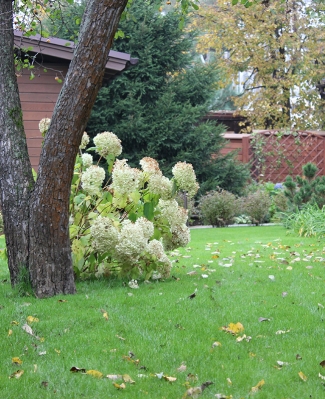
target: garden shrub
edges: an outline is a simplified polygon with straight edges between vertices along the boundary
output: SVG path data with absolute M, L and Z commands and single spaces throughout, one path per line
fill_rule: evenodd
M 94 147 L 88 148 L 87 152 L 95 152 L 100 158 L 95 165 L 92 155 L 83 151 L 89 143 L 89 136 L 85 132 L 80 147 L 80 153 L 76 159 L 70 197 L 70 236 L 74 271 L 77 277 L 95 277 L 115 275 L 126 276 L 133 279 L 141 276 L 148 280 L 154 272 L 156 276 L 165 277 L 169 275 L 171 263 L 165 252 L 188 244 L 190 237 L 189 230 L 186 224 L 188 217 L 187 210 L 179 206 L 175 198 L 180 191 L 184 192 L 190 200 L 197 192 L 199 188 L 192 165 L 185 162 L 178 162 L 172 169 L 173 178 L 169 179 L 162 174 L 157 161 L 145 156 L 140 162 L 141 170 L 129 166 L 126 159 L 116 159 L 122 152 L 121 142 L 116 135 L 110 132 L 104 132 L 93 137 Z M 101 165 L 102 160 L 106 160 L 106 171 Z
M 269 209 L 272 203 L 271 196 L 264 190 L 260 189 L 255 192 L 248 194 L 247 197 L 243 198 L 242 205 L 243 203 L 243 210 L 246 215 L 250 216 L 252 223 L 258 225 L 264 221 L 265 221 L 269 213 Z
M 210 224 L 214 227 L 220 227 L 229 225 L 232 221 L 234 216 L 238 213 L 238 201 L 235 195 L 225 190 L 220 189 L 217 191 L 212 191 L 201 197 L 199 204 L 199 208 L 204 224 Z

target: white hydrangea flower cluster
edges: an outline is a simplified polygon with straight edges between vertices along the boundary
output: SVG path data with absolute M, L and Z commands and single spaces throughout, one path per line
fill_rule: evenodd
M 117 191 L 120 195 L 129 194 L 135 191 L 139 188 L 139 184 L 141 176 L 141 172 L 138 169 L 132 168 L 127 164 L 127 159 L 117 160 L 115 161 L 112 173 L 112 183 L 110 187 Z
M 164 248 L 168 251 L 175 249 L 179 247 L 185 247 L 190 241 L 190 232 L 189 228 L 185 225 L 178 225 L 180 226 L 175 226 L 171 229 L 171 233 L 172 233 L 171 237 L 165 236 L 164 235 L 163 240 Z
M 162 218 L 166 218 L 168 222 L 172 229 L 176 226 L 186 224 L 188 218 L 188 214 L 187 210 L 179 206 L 176 200 L 175 199 L 171 200 L 165 200 L 159 199 L 158 206 L 160 210 Z
M 84 132 L 82 138 L 81 143 L 79 147 L 81 150 L 86 148 L 89 143 L 90 140 L 88 135 L 87 132 Z
M 164 251 L 164 248 L 162 242 L 155 239 L 148 243 L 147 248 L 146 250 L 148 254 L 156 257 L 157 261 L 161 263 L 161 264 L 162 265 L 157 267 L 157 271 L 161 273 L 163 277 L 167 277 L 169 274 L 172 265 L 171 262 L 167 256 Z
M 197 182 L 196 181 L 196 177 L 192 164 L 191 164 L 184 162 L 178 162 L 172 169 L 173 176 L 174 176 L 180 189 L 186 191 L 187 191 L 189 196 L 192 197 L 196 194 L 199 188 L 199 186 Z
M 154 159 L 150 157 L 144 157 L 139 162 L 142 168 L 142 170 L 150 175 L 151 174 L 161 174 L 161 173 L 158 162 Z
M 139 161 L 143 171 L 147 174 L 148 182 L 148 190 L 152 193 L 160 196 L 161 198 L 166 200 L 171 198 L 172 196 L 173 183 L 167 177 L 163 176 L 158 163 L 154 158 L 146 157 Z
M 139 260 L 140 256 L 145 250 L 147 246 L 148 238 L 145 237 L 144 231 L 142 227 L 144 222 L 138 222 L 133 223 L 129 220 L 124 220 L 118 237 L 118 243 L 115 248 L 115 255 L 119 261 L 134 264 Z
M 95 195 L 99 194 L 100 190 L 105 178 L 105 173 L 104 169 L 96 165 L 92 165 L 84 171 L 81 178 L 82 187 L 87 193 L 91 195 Z
M 171 180 L 161 174 L 153 174 L 149 176 L 148 189 L 151 193 L 159 195 L 163 200 L 167 200 L 171 198 L 172 194 L 173 184 Z
M 39 125 L 39 129 L 42 135 L 44 137 L 47 132 L 51 122 L 51 119 L 49 118 L 44 118 L 40 120 Z
M 148 220 L 144 217 L 140 217 L 140 218 L 136 220 L 135 224 L 140 227 L 143 233 L 144 237 L 148 240 L 153 236 L 154 232 L 154 226 L 152 222 Z
M 105 158 L 109 155 L 113 155 L 115 157 L 119 156 L 121 154 L 122 150 L 121 141 L 114 133 L 110 132 L 103 132 L 98 134 L 94 137 L 93 141 L 96 147 L 96 150 L 98 154 Z
M 83 155 L 82 153 L 81 159 L 82 157 L 82 162 L 83 166 L 87 169 L 88 168 L 92 165 L 93 165 L 93 158 L 91 154 L 84 153 Z
M 181 246 L 186 246 L 190 241 L 190 231 L 186 224 L 188 217 L 187 210 L 179 206 L 176 200 L 167 200 L 167 201 L 160 199 L 158 205 L 161 213 L 161 217 L 167 220 L 170 226 L 171 237 L 164 236 L 163 241 L 164 246 L 166 250 L 171 250 L 177 248 Z
M 90 229 L 90 231 L 92 238 L 92 245 L 94 249 L 101 253 L 110 252 L 114 249 L 118 242 L 118 235 L 119 231 L 114 225 L 114 223 L 112 219 L 105 217 L 98 216 L 98 217 L 93 223 Z

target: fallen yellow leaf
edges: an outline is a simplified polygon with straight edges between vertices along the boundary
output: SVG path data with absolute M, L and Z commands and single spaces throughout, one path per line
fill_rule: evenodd
M 251 392 L 254 393 L 255 393 L 262 388 L 262 387 L 265 383 L 265 380 L 263 379 L 260 381 L 259 381 L 257 385 L 251 388 Z
M 8 331 L 8 336 L 11 336 L 13 332 L 10 328 Z
M 104 375 L 100 372 L 96 370 L 87 370 L 86 373 L 87 374 L 92 376 L 96 378 L 102 378 L 103 376 Z
M 108 314 L 109 313 L 105 312 L 104 311 L 103 316 L 107 321 L 109 319 Z
M 169 376 L 163 376 L 164 379 L 169 382 L 173 382 L 177 380 L 177 378 Z
M 126 387 L 127 386 L 123 383 L 121 384 L 113 383 L 114 387 L 118 389 L 125 389 Z
M 15 365 L 20 365 L 24 362 L 18 357 L 13 357 L 12 359 L 12 363 Z
M 307 381 L 307 377 L 304 373 L 300 371 L 298 374 L 301 379 L 305 382 Z
M 227 326 L 222 327 L 221 329 L 226 332 L 231 334 L 236 335 L 241 332 L 244 331 L 244 326 L 239 322 L 235 323 L 231 323 Z
M 28 323 L 39 322 L 39 319 L 35 317 L 31 316 L 28 316 L 26 319 Z
M 128 383 L 133 384 L 136 382 L 133 380 L 132 379 L 128 374 L 124 374 L 122 377 L 124 382 Z

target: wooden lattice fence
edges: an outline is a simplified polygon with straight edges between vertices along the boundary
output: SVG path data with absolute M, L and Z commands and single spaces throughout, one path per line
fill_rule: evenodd
M 278 182 L 284 181 L 287 176 L 301 175 L 302 171 L 302 166 L 308 162 L 312 162 L 316 164 L 318 168 L 318 175 L 325 175 L 325 139 L 323 131 L 318 133 L 303 131 L 290 132 L 272 131 L 260 131 L 249 135 L 233 134 L 226 133 L 225 138 L 229 140 L 227 145 L 223 151 L 224 154 L 232 150 L 237 149 L 238 153 L 238 159 L 243 162 L 251 164 L 251 171 L 252 177 L 256 180 Z

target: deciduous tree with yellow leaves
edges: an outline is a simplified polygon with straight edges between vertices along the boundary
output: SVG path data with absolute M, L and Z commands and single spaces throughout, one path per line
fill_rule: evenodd
M 238 110 L 249 118 L 252 128 L 274 128 L 321 129 L 324 125 L 323 109 L 324 105 L 323 80 L 325 76 L 324 53 L 325 43 L 324 16 L 325 6 L 319 2 L 304 0 L 278 0 L 255 2 L 248 7 L 239 3 L 235 5 L 226 0 L 210 0 L 201 5 L 199 12 L 195 14 L 193 24 L 202 32 L 198 46 L 200 52 L 214 51 L 229 79 L 236 84 L 240 72 L 246 72 L 241 84 L 241 92 L 234 100 Z

